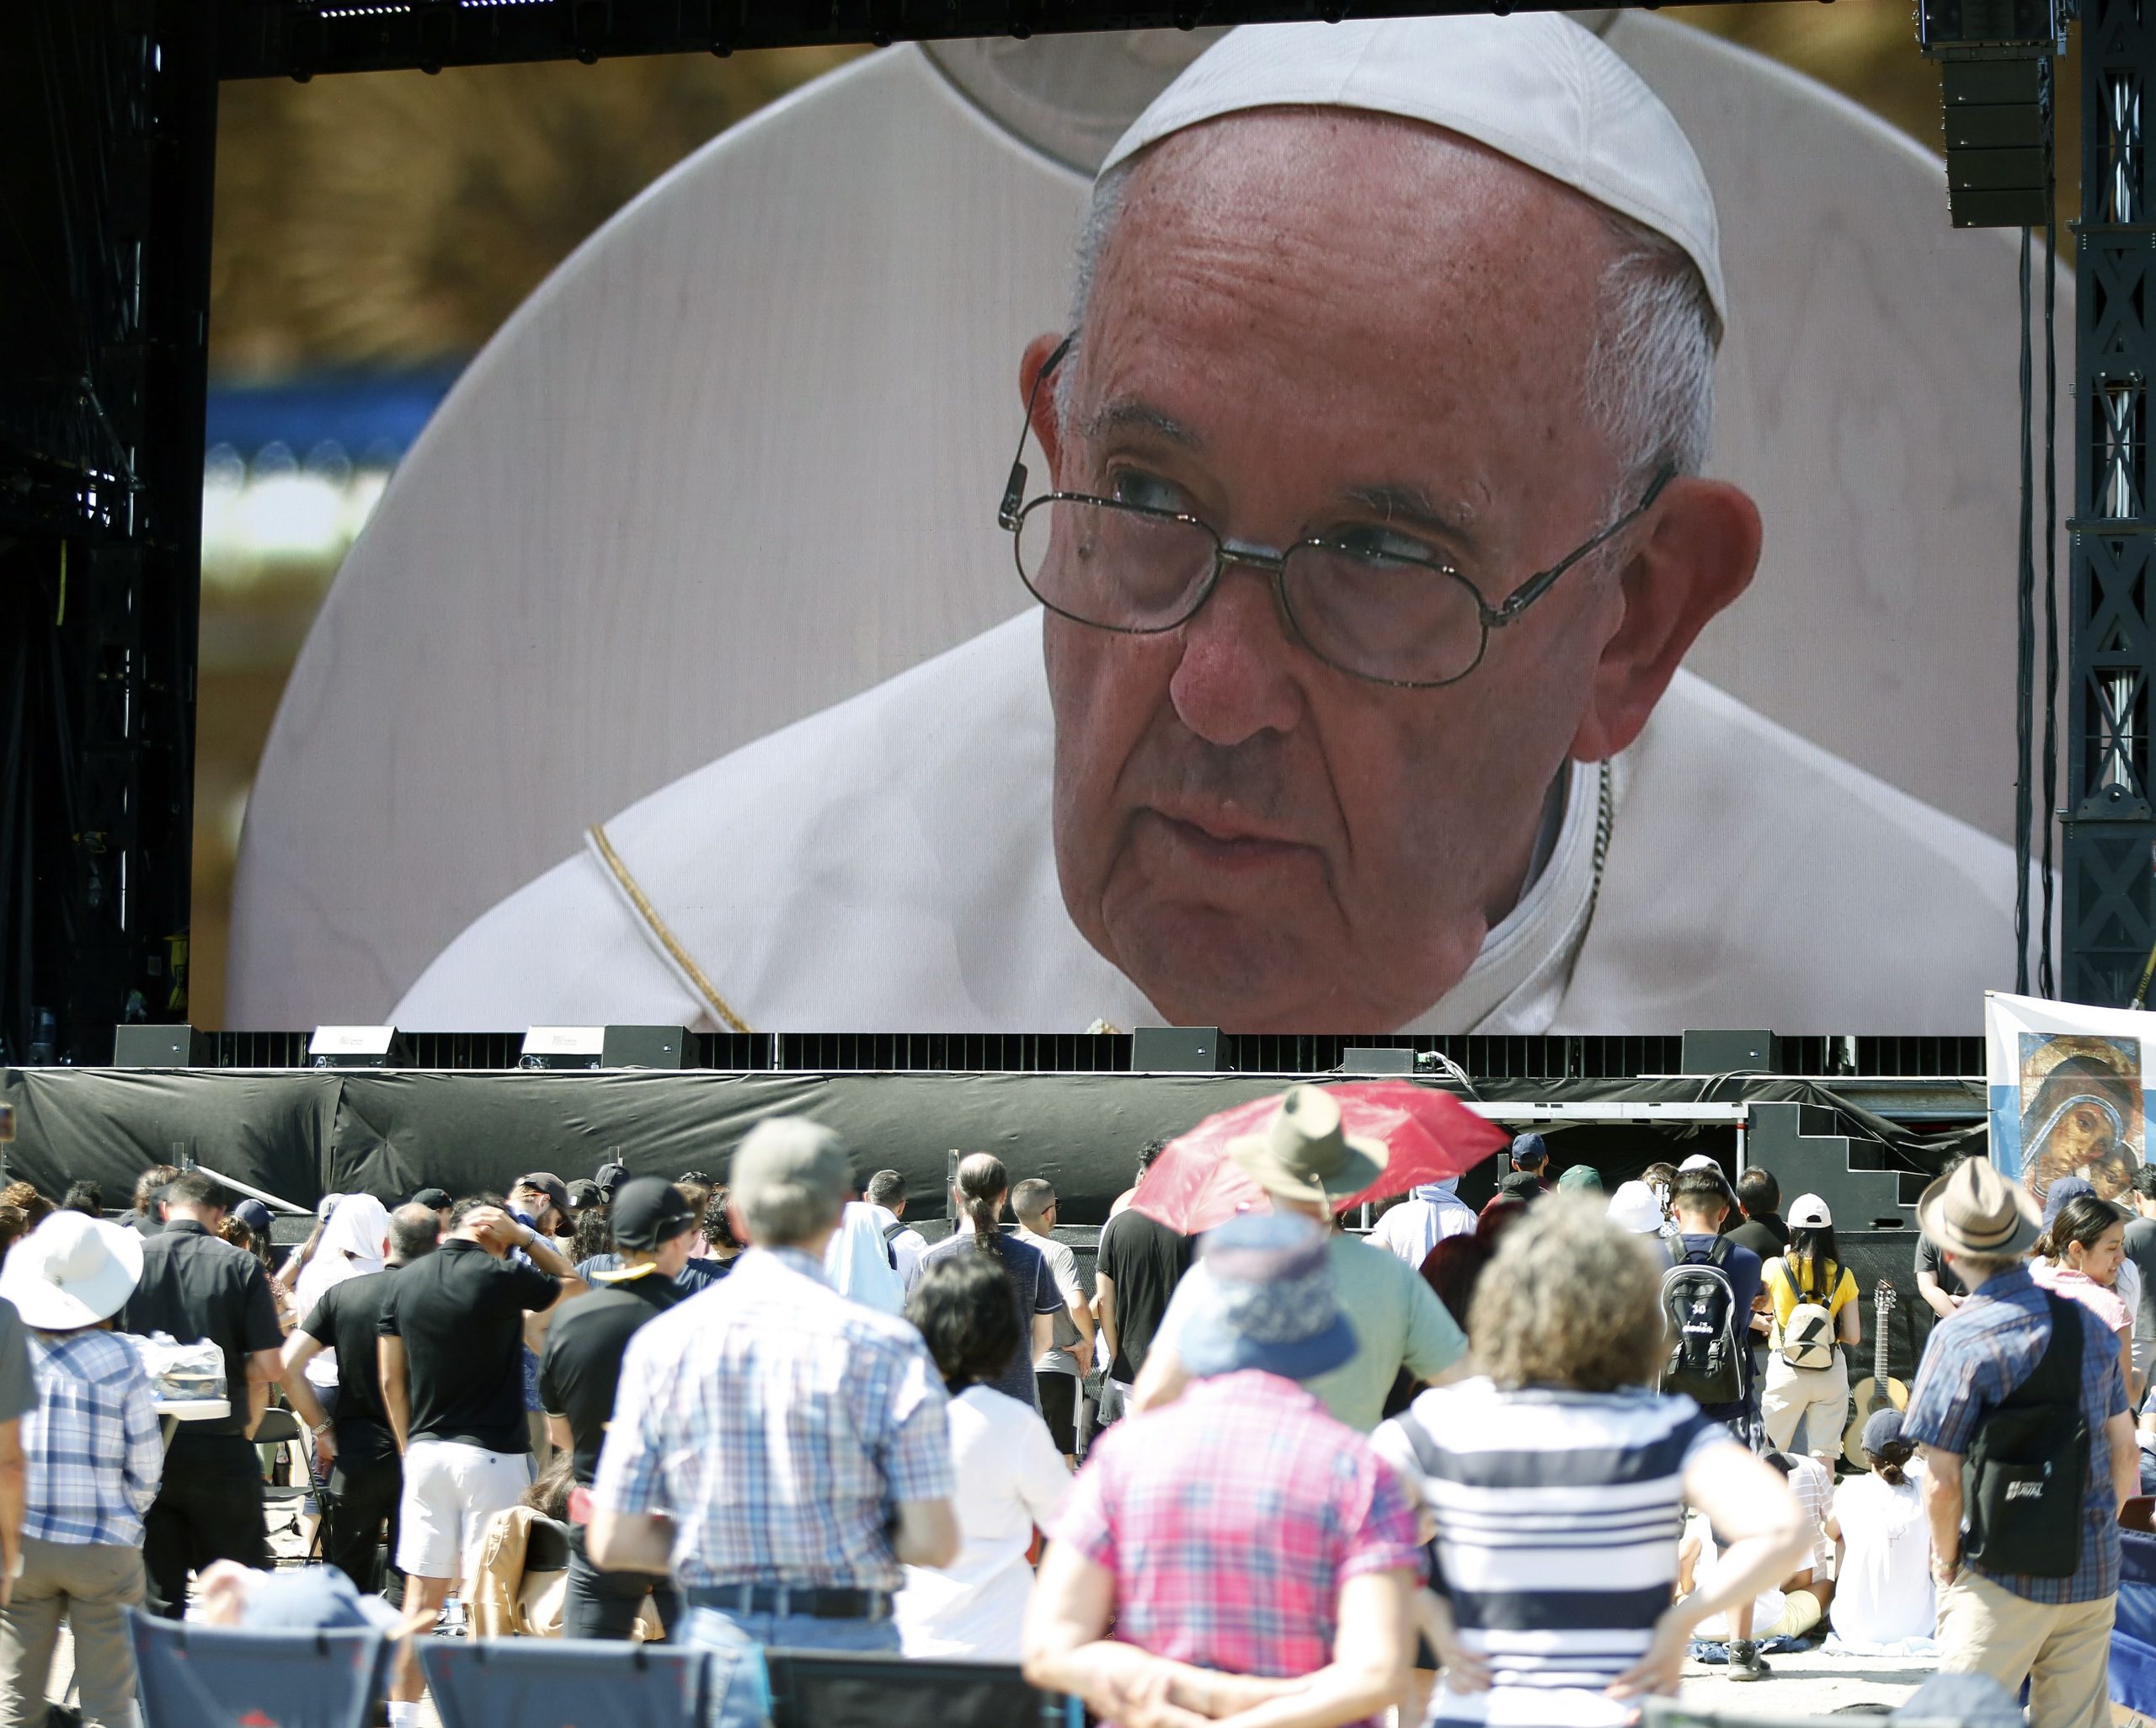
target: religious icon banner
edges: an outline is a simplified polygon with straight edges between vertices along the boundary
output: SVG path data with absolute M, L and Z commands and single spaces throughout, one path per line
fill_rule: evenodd
M 2039 1201 L 2062 1176 L 2078 1176 L 2089 1180 L 2105 1199 L 2122 1200 L 2145 1156 L 2148 1050 L 2156 1037 L 2156 1014 L 2082 1005 L 1987 992 L 1986 1025 L 1991 1159 L 2002 1173 L 2022 1180 Z

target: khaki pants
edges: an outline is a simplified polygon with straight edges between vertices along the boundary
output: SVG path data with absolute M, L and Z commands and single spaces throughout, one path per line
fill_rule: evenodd
M 1777 1450 L 1790 1451 L 1801 1425 L 1807 1429 L 1803 1451 L 1839 1453 L 1851 1395 L 1846 1363 L 1838 1348 L 1831 1368 L 1807 1370 L 1790 1367 L 1777 1352 L 1770 1352 L 1760 1400 L 1762 1423 L 1771 1446 Z
M 2030 1720 L 2042 1728 L 2108 1728 L 2113 1719 L 2108 1692 L 2108 1663 L 2116 1599 L 2115 1595 L 2085 1603 L 2050 1607 L 2029 1602 L 1965 1568 L 1940 1597 L 1937 1625 L 1941 1672 L 1983 1673 L 2015 1696 L 2025 1677 L 2031 1682 Z
M 73 1634 L 76 1669 L 86 1721 L 100 1728 L 127 1728 L 136 1721 L 136 1672 L 121 1607 L 144 1600 L 145 1576 L 141 1555 L 133 1548 L 113 1544 L 56 1544 L 27 1536 L 22 1541 L 24 1567 L 7 1608 L 0 1610 L 0 1728 L 42 1728 L 58 1627 L 64 1615 Z

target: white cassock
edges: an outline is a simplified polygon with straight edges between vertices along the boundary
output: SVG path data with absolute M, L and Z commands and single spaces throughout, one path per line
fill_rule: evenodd
M 1035 610 L 883 684 L 703 766 L 591 829 L 584 849 L 483 915 L 434 961 L 395 1010 L 395 1023 L 411 1030 L 499 1030 L 552 1023 L 679 1023 L 699 1030 L 1080 1032 L 1097 1020 L 1126 1029 L 1163 1017 L 1078 933 L 1063 907 L 1049 835 L 1054 731 Z M 1438 1033 L 1663 1032 L 1717 1027 L 1944 1036 L 1981 1032 L 1983 990 L 2014 984 L 2012 851 L 1778 727 L 1701 680 L 1680 671 L 1636 744 L 1607 765 L 1575 765 L 1562 821 L 1542 871 L 1455 987 L 1400 1031 Z

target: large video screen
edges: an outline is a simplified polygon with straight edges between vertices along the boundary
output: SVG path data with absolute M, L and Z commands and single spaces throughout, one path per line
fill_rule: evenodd
M 249 793 L 232 905 L 227 1024 L 390 1021 L 418 1031 L 625 1021 L 737 1029 L 1066 1031 L 1180 1023 L 1253 1032 L 1977 1032 L 1985 989 L 2012 987 L 2017 235 L 1950 231 L 1940 162 L 1907 135 L 1759 54 L 1645 13 L 1369 23 L 897 47 L 848 61 L 720 135 L 651 185 L 549 275 L 458 379 L 389 482 L 310 630 Z

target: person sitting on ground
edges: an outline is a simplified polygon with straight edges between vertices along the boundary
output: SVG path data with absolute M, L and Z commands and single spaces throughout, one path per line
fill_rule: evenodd
M 1901 1413 L 1889 1408 L 1877 1411 L 1867 1420 L 1860 1440 L 1868 1472 L 1846 1479 L 1837 1489 L 1827 1528 L 1838 1554 L 1835 1596 L 1831 1608 L 1832 1648 L 1847 1648 L 1856 1653 L 1908 1651 L 1913 1643 L 1930 1648 L 1936 1624 L 1930 1538 L 1919 1483 L 1911 1469 L 1916 1446 L 1903 1435 Z
M 1697 1639 L 1732 1642 L 1740 1629 L 1756 1646 L 1782 1639 L 1802 1640 L 1813 1635 L 1833 1597 L 1833 1549 L 1823 1532 L 1831 1501 L 1831 1480 L 1824 1464 L 1804 1455 L 1775 1452 L 1765 1455 L 1767 1464 L 1786 1479 L 1798 1501 L 1806 1546 L 1799 1565 L 1790 1575 L 1757 1595 L 1748 1605 L 1741 1603 L 1701 1623 L 1694 1632 Z M 1719 1545 L 1706 1520 L 1695 1516 L 1688 1519 L 1687 1533 L 1680 1547 L 1679 1591 L 1688 1591 L 1710 1578 L 1719 1561 Z M 1729 1678 L 1758 1678 L 1757 1674 L 1739 1673 L 1732 1666 Z
M 1836 1454 L 1847 1420 L 1850 1387 L 1844 1348 L 1861 1341 L 1861 1315 L 1854 1276 L 1839 1260 L 1831 1212 L 1820 1196 L 1799 1195 L 1788 1211 L 1790 1240 L 1788 1249 L 1765 1267 L 1764 1286 L 1773 1310 L 1766 1372 L 1760 1398 L 1761 1418 L 1769 1445 L 1778 1450 L 1793 1450 L 1800 1431 L 1807 1436 L 1802 1451 Z
M 1651 1389 L 1665 1358 L 1659 1253 L 1585 1197 L 1558 1196 L 1537 1204 L 1505 1237 L 1476 1289 L 1470 1329 L 1477 1377 L 1426 1392 L 1375 1437 L 1380 1452 L 1422 1491 L 1434 1535 L 1439 1594 L 1418 1597 L 1422 1624 L 1445 1668 L 1433 1721 L 1618 1724 L 1634 1720 L 1639 1698 L 1674 1691 L 1698 1624 L 1785 1576 L 1806 1551 L 1801 1513 L 1785 1480 L 1689 1400 Z M 1714 1586 L 1673 1603 L 1678 1517 L 1687 1504 L 1702 1512 L 1728 1541 Z
M 1038 1394 L 1032 1363 L 1054 1346 L 1054 1316 L 1064 1309 L 1064 1299 L 1044 1256 L 1029 1240 L 1001 1232 L 1000 1221 L 1011 1187 L 1004 1165 L 992 1155 L 977 1151 L 960 1160 L 951 1195 L 958 1221 L 955 1231 L 930 1248 L 919 1262 L 921 1276 L 941 1260 L 976 1251 L 998 1259 L 1009 1277 L 1014 1304 L 1021 1320 L 1022 1345 L 995 1380 L 996 1388 L 1018 1401 L 1038 1409 Z
M 894 1608 L 903 1651 L 909 1656 L 1014 1663 L 1020 1659 L 1026 1608 L 1034 1580 L 1028 1556 L 1033 1529 L 1051 1528 L 1070 1495 L 1072 1480 L 1067 1462 L 1035 1413 L 995 1389 L 993 1379 L 1021 1342 L 1017 1316 L 1002 1273 L 982 1255 L 941 1261 L 926 1272 L 908 1299 L 907 1315 L 926 1341 L 951 1398 L 948 1419 L 962 1547 L 957 1558 L 943 1567 L 909 1566 Z
M 851 1159 L 831 1130 L 803 1119 L 778 1117 L 757 1123 L 733 1156 L 730 1188 L 735 1232 L 751 1244 L 725 1281 L 649 1322 L 630 1341 L 595 1485 L 587 1550 L 598 1566 L 675 1576 L 689 1609 L 676 1641 L 717 1652 L 709 1728 L 742 1728 L 767 1717 L 760 1687 L 734 1683 L 726 1661 L 760 1645 L 897 1652 L 899 1640 L 889 1615 L 905 1565 L 948 1565 L 960 1552 L 943 1384 L 920 1334 L 908 1323 L 841 1298 L 823 1276 L 823 1253 L 853 1181 Z
M 1365 1240 L 1371 1245 L 1385 1248 L 1418 1270 L 1441 1240 L 1473 1233 L 1478 1222 L 1475 1210 L 1457 1198 L 1457 1176 L 1417 1186 L 1377 1219 Z
M 2047 1203 L 2047 1219 L 2028 1271 L 2036 1285 L 2078 1301 L 2095 1313 L 2117 1341 L 2130 1401 L 2136 1394 L 2132 1367 L 2132 1312 L 2113 1288 L 2122 1255 L 2126 1216 L 2116 1205 L 2096 1197 L 2093 1190 L 2071 1197 L 2055 1208 Z
M 61 1209 L 78 1211 L 93 1217 L 102 1217 L 104 1208 L 102 1187 L 93 1180 L 78 1180 L 70 1185 L 61 1200 Z
M 130 1212 L 120 1219 L 123 1227 L 132 1229 L 146 1237 L 155 1235 L 163 1225 L 162 1194 L 164 1188 L 182 1173 L 176 1166 L 158 1164 L 144 1171 L 137 1178 L 132 1192 Z
M 903 1284 L 910 1291 L 917 1272 L 919 1260 L 929 1245 L 920 1231 L 904 1221 L 909 1201 L 905 1177 L 897 1170 L 883 1169 L 872 1176 L 864 1190 L 864 1201 L 876 1211 L 884 1240 L 890 1248 Z
M 1064 1308 L 1052 1316 L 1053 1348 L 1036 1354 L 1033 1363 L 1036 1389 L 1043 1416 L 1069 1468 L 1075 1469 L 1081 1384 L 1092 1359 L 1096 1325 L 1090 1303 L 1080 1282 L 1073 1249 L 1052 1235 L 1059 1219 L 1059 1203 L 1052 1183 L 1037 1177 L 1017 1184 L 1011 1201 L 1020 1224 L 1019 1235 L 1045 1258 Z
M 1177 1351 L 1187 1383 L 1177 1399 L 1127 1420 L 1099 1439 L 1045 1552 L 1024 1631 L 1024 1673 L 1037 1687 L 1076 1693 L 1104 1720 L 1169 1710 L 1319 1727 L 1368 1720 L 1397 1701 L 1408 1676 L 1407 1604 L 1421 1566 L 1412 1502 L 1399 1475 L 1314 1395 L 1314 1379 L 1350 1365 L 1358 1341 L 1334 1288 L 1335 1252 L 1324 1224 L 1284 1210 L 1236 1218 L 1201 1239 L 1198 1261 L 1177 1294 Z M 1394 1257 L 1353 1243 L 1353 1250 L 1412 1275 Z
M 1395 1256 L 1339 1231 L 1334 1205 L 1369 1187 L 1382 1171 L 1390 1154 L 1384 1144 L 1346 1134 L 1333 1096 L 1317 1086 L 1291 1087 L 1263 1132 L 1233 1139 L 1228 1155 L 1264 1190 L 1275 1212 L 1299 1213 L 1324 1227 L 1331 1278 L 1341 1304 L 1353 1316 L 1357 1346 L 1348 1362 L 1311 1380 L 1309 1389 L 1337 1419 L 1361 1433 L 1376 1427 L 1402 1368 L 1419 1384 L 1435 1384 L 1460 1373 L 1466 1340 L 1426 1283 Z M 1209 1303 L 1202 1263 L 1183 1279 L 1166 1313 L 1130 1402 L 1140 1412 L 1171 1400 L 1185 1378 L 1179 1359 L 1180 1327 Z

